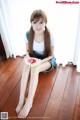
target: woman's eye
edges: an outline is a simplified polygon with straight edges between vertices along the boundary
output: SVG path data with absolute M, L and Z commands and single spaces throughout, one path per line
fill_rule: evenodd
M 36 24 L 35 20 L 33 23 Z
M 40 22 L 40 24 L 43 24 L 43 22 Z

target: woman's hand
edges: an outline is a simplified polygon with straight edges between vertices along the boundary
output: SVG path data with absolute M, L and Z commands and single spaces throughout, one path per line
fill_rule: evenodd
M 27 66 L 28 67 L 32 68 L 30 67 L 37 67 L 40 63 L 41 65 L 41 60 L 33 57 L 27 57 L 29 58 L 25 57 L 24 58 L 24 62 Z
M 41 64 L 42 62 L 42 60 L 40 59 L 38 59 L 38 63 Z
M 43 63 L 49 61 L 51 58 L 52 60 L 53 55 L 50 56 L 42 60 L 41 59 L 41 63 Z

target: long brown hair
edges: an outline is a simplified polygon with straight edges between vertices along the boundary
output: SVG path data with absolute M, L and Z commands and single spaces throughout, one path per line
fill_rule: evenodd
M 49 31 L 47 27 L 48 26 L 45 26 L 44 37 L 44 55 L 43 53 L 44 58 L 49 56 L 50 54 L 51 56 L 51 48 L 50 35 Z M 35 10 L 32 14 L 30 19 L 30 23 L 31 22 L 35 20 L 38 21 L 41 17 L 46 24 L 47 22 L 47 17 L 45 13 L 43 12 L 45 11 L 39 10 Z M 28 41 L 29 49 L 29 54 L 33 54 L 33 44 L 34 36 L 34 32 L 32 26 L 31 27 L 28 33 L 28 39 L 29 43 Z

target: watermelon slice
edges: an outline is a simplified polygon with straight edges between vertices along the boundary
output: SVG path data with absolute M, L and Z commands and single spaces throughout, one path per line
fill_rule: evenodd
M 30 58 L 29 57 L 28 62 L 32 64 L 36 63 L 37 60 L 34 58 Z
M 40 64 L 38 59 L 37 58 L 29 57 L 31 58 L 24 57 L 24 60 L 25 64 L 29 66 L 30 67 L 35 67 L 39 65 Z

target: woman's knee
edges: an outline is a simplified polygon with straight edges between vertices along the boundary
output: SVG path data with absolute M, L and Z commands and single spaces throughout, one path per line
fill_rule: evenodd
M 23 68 L 29 70 L 30 70 L 30 67 L 28 65 L 24 64 Z
M 35 68 L 31 68 L 31 74 L 39 74 L 39 68 L 37 67 Z

